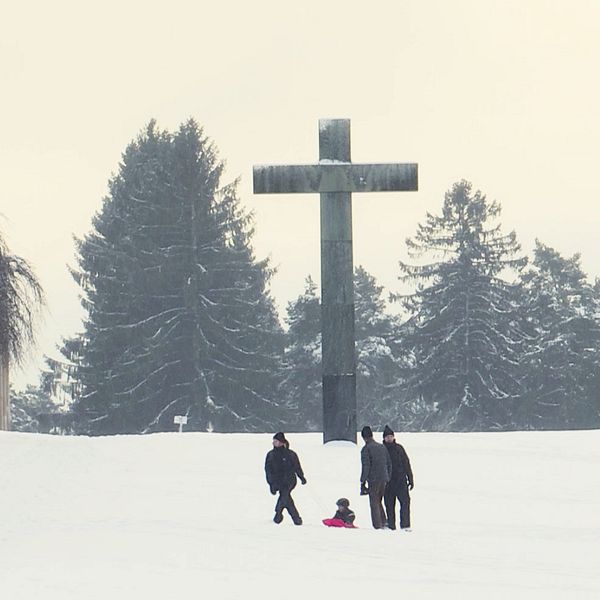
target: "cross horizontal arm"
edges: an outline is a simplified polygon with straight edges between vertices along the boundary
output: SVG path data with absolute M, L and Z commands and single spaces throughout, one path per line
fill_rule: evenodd
M 388 191 L 416 191 L 418 187 L 418 165 L 413 163 L 403 164 L 390 163 L 386 164 L 320 163 L 316 165 L 255 165 L 253 171 L 254 194 L 281 193 L 379 192 Z

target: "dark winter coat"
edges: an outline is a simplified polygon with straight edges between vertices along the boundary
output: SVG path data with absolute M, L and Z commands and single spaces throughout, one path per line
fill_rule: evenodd
M 334 519 L 338 519 L 342 521 L 347 524 L 352 525 L 354 524 L 355 517 L 355 513 L 350 509 L 343 511 L 337 510 L 333 518 Z
M 361 461 L 362 469 L 360 481 L 362 483 L 368 482 L 369 484 L 378 482 L 382 482 L 386 483 L 390 480 L 392 471 L 392 465 L 389 453 L 384 446 L 371 438 L 365 444 L 361 451 Z
M 282 489 L 286 489 L 290 490 L 294 488 L 297 482 L 296 476 L 302 481 L 304 480 L 304 474 L 300 464 L 299 458 L 295 452 L 286 447 L 283 446 L 273 449 L 266 454 L 265 467 L 266 478 L 269 485 L 273 490 L 278 491 Z
M 403 446 L 394 441 L 389 444 L 384 441 L 384 446 L 386 447 L 391 459 L 392 467 L 392 473 L 390 483 L 394 485 L 400 483 L 406 484 L 407 482 L 411 487 L 414 483 L 413 479 L 413 475 L 409 458 Z

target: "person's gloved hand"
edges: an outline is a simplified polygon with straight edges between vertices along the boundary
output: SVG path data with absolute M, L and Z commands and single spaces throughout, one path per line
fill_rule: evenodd
M 408 488 L 412 491 L 414 487 L 414 483 L 413 482 L 409 482 Z
M 274 485 L 270 485 L 270 491 L 272 495 L 275 495 L 277 492 L 277 490 L 275 486 Z
M 302 485 L 304 485 L 308 482 L 307 481 L 305 477 L 301 477 L 300 480 Z
M 368 488 L 366 483 L 361 483 L 360 488 L 360 495 L 368 495 Z

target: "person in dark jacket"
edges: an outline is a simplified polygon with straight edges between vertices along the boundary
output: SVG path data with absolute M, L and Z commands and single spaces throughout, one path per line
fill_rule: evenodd
M 275 514 L 273 521 L 278 524 L 283 521 L 283 509 L 287 510 L 295 525 L 302 525 L 302 521 L 291 495 L 292 490 L 295 489 L 298 477 L 302 484 L 307 484 L 297 453 L 289 449 L 289 443 L 282 432 L 278 432 L 273 437 L 273 449 L 267 453 L 265 464 L 265 470 L 267 482 L 273 495 L 279 492 L 279 496 L 275 508 Z
M 360 432 L 365 444 L 361 451 L 361 462 L 362 468 L 360 481 L 361 485 L 361 496 L 368 492 L 372 524 L 375 529 L 382 529 L 386 524 L 386 517 L 382 502 L 387 482 L 391 479 L 392 466 L 390 456 L 385 447 L 374 440 L 372 429 L 366 425 Z
M 409 529 L 411 525 L 410 520 L 410 499 L 409 490 L 413 490 L 414 484 L 413 473 L 408 455 L 402 445 L 396 443 L 394 432 L 390 427 L 386 425 L 383 434 L 383 439 L 384 445 L 387 449 L 391 459 L 392 465 L 392 473 L 391 478 L 386 487 L 384 496 L 385 508 L 387 515 L 387 524 L 390 529 L 396 529 L 396 499 L 399 499 L 400 509 L 400 525 L 401 529 Z
M 355 513 L 350 508 L 350 504 L 348 498 L 339 498 L 336 503 L 337 510 L 333 518 L 329 519 L 323 519 L 323 524 L 330 527 L 336 527 L 355 528 L 354 522 L 355 518 Z

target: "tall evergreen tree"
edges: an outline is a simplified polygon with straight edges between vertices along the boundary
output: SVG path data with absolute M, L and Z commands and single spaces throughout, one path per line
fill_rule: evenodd
M 523 360 L 523 396 L 517 416 L 519 426 L 528 429 L 576 429 L 600 425 L 600 405 L 598 393 L 598 373 L 600 369 L 600 298 L 582 270 L 578 253 L 570 258 L 564 258 L 555 250 L 536 241 L 533 262 L 522 277 L 528 300 L 526 314 L 531 333 L 532 342 Z
M 322 431 L 323 414 L 322 401 L 321 339 L 321 306 L 317 291 L 317 286 L 309 275 L 306 279 L 304 292 L 293 302 L 288 303 L 286 321 L 288 328 L 286 341 L 284 377 L 281 386 L 281 395 L 286 398 L 294 414 L 293 424 L 288 424 L 287 429 L 296 428 L 301 431 Z
M 495 202 L 489 202 L 479 191 L 473 192 L 471 184 L 463 180 L 457 183 L 446 193 L 441 216 L 427 215 L 426 224 L 419 225 L 415 237 L 407 240 L 409 255 L 413 260 L 428 255 L 434 262 L 412 265 L 400 262 L 401 281 L 417 281 L 418 287 L 412 295 L 395 297 L 401 299 L 410 316 L 403 326 L 403 342 L 412 362 L 412 372 L 407 382 L 407 389 L 432 412 L 427 427 L 445 430 L 469 430 L 507 427 L 510 422 L 510 412 L 518 390 L 518 364 L 524 335 L 520 326 L 518 286 L 507 282 L 504 278 L 508 272 L 522 269 L 526 260 L 518 256 L 520 249 L 514 233 L 502 234 L 499 224 L 494 223 L 500 213 L 500 206 Z
M 387 313 L 383 292 L 384 288 L 377 283 L 376 279 L 361 266 L 357 266 L 354 273 L 355 310 L 356 320 L 357 388 L 358 421 L 362 423 L 369 423 L 382 430 L 386 423 L 395 426 L 405 424 L 406 410 L 402 402 L 404 395 L 401 388 L 401 349 L 395 341 L 394 332 L 395 319 Z
M 92 433 L 145 432 L 172 430 L 174 415 L 187 415 L 189 429 L 202 429 L 255 431 L 276 428 L 282 416 L 274 397 L 282 348 L 282 334 L 267 286 L 272 272 L 267 261 L 256 261 L 251 247 L 251 218 L 242 209 L 236 194 L 236 183 L 220 188 L 223 165 L 214 146 L 192 119 L 182 125 L 175 134 L 159 130 L 153 121 L 124 152 L 118 173 L 109 181 L 109 193 L 93 222 L 93 230 L 78 242 L 78 268 L 72 271 L 83 292 L 82 303 L 88 314 L 83 335 L 64 344 L 67 356 L 75 365 L 82 392 L 73 407 L 83 430 Z
M 381 427 L 387 422 L 399 422 L 402 409 L 399 403 L 401 396 L 398 386 L 398 359 L 395 353 L 397 349 L 393 341 L 393 318 L 386 314 L 382 288 L 365 269 L 359 266 L 354 273 L 357 375 L 357 399 L 359 420 Z M 304 293 L 288 305 L 287 312 L 288 329 L 286 351 L 286 373 L 282 386 L 282 395 L 287 398 L 296 414 L 298 426 L 302 429 L 313 431 L 322 430 L 321 314 L 321 307 L 315 282 L 308 276 Z

